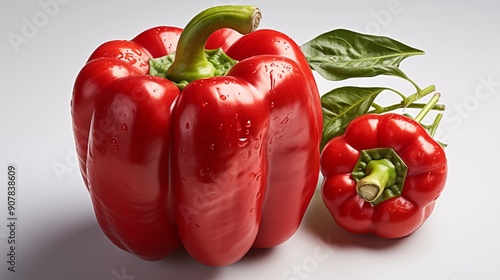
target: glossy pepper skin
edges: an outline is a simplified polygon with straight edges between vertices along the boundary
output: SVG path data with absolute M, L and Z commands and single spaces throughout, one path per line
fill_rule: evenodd
M 321 159 L 321 171 L 325 178 L 322 184 L 322 197 L 325 204 L 337 224 L 348 231 L 356 233 L 371 233 L 381 237 L 390 239 L 403 237 L 409 235 L 421 226 L 433 211 L 436 200 L 444 188 L 447 175 L 447 162 L 444 150 L 428 133 L 419 123 L 405 116 L 392 113 L 382 115 L 368 114 L 354 119 L 348 126 L 343 135 L 336 137 L 329 141 L 322 152 Z M 401 174 L 393 182 L 401 182 L 402 190 L 390 189 L 386 187 L 383 194 L 378 201 L 368 202 L 357 190 L 357 182 L 369 176 L 369 171 L 363 169 L 371 159 L 375 161 L 380 158 L 390 158 L 393 162 L 398 155 L 407 167 L 406 174 Z M 361 169 L 366 175 L 360 180 L 354 179 Z M 372 151 L 376 149 L 372 156 L 359 158 L 366 151 Z M 386 153 L 387 148 L 391 148 L 395 154 Z M 384 194 L 388 196 L 382 199 Z
M 105 43 L 95 50 L 75 81 L 72 103 L 73 128 L 82 176 L 90 194 L 98 223 L 107 237 L 120 248 L 147 260 L 159 260 L 182 246 L 198 261 L 213 266 L 229 265 L 241 259 L 251 247 L 266 248 L 276 246 L 287 240 L 297 229 L 314 192 L 319 174 L 319 146 L 322 124 L 319 96 L 313 75 L 298 46 L 287 36 L 274 30 L 257 30 L 245 35 L 216 26 L 203 40 L 207 49 L 222 47 L 231 58 L 239 60 L 226 75 L 194 79 L 182 90 L 168 79 L 148 75 L 148 59 L 180 51 L 179 38 L 184 31 L 175 27 L 157 27 L 145 31 L 130 41 L 113 41 Z

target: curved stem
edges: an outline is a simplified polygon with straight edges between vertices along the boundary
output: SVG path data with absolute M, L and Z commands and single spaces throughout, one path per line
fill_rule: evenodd
M 395 90 L 396 89 L 389 88 L 389 90 L 393 91 L 395 93 L 400 96 L 403 100 L 402 103 L 406 103 L 405 102 L 407 98 L 404 94 L 399 91 Z
M 417 90 L 417 94 L 422 94 L 422 89 L 417 85 L 419 84 L 417 84 L 407 76 L 406 75 L 404 76 L 406 80 L 410 82 L 416 89 Z
M 174 82 L 178 82 L 185 81 L 190 82 L 197 79 L 214 76 L 214 67 L 207 59 L 205 55 L 205 44 L 209 36 L 215 31 L 221 28 L 231 28 L 242 34 L 246 34 L 255 30 L 258 26 L 262 17 L 260 11 L 257 7 L 253 6 L 223 5 L 206 9 L 194 17 L 186 26 L 180 37 L 174 61 L 167 72 L 167 77 Z

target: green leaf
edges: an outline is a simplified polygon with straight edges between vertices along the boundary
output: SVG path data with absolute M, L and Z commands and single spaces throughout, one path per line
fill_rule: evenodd
M 311 68 L 327 79 L 335 81 L 351 78 L 367 77 L 371 77 L 379 75 L 390 75 L 403 78 L 413 83 L 399 68 L 400 62 L 410 56 L 423 54 L 423 51 L 411 47 L 387 37 L 358 33 L 353 31 L 342 29 L 338 29 L 323 34 L 302 45 L 301 48 L 308 61 Z
M 323 133 L 321 143 L 321 149 L 333 138 L 342 134 L 349 123 L 354 119 L 359 116 L 367 113 L 378 94 L 385 90 L 392 90 L 384 87 L 356 87 L 349 86 L 337 88 L 325 94 L 321 97 L 321 101 L 323 114 Z

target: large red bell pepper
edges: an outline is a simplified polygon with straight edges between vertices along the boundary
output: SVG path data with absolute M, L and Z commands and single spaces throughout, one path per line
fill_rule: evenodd
M 252 247 L 273 247 L 285 241 L 297 230 L 315 189 L 319 173 L 319 146 L 322 124 L 319 96 L 313 75 L 299 47 L 287 35 L 271 30 L 254 30 L 260 18 L 260 11 L 252 6 L 224 6 L 207 9 L 195 17 L 184 29 L 172 27 L 158 27 L 147 30 L 131 40 L 110 41 L 97 48 L 76 78 L 71 106 L 75 140 L 82 175 L 90 193 L 98 223 L 107 237 L 120 248 L 148 260 L 161 259 L 183 245 L 189 254 L 199 261 L 214 266 L 226 265 L 236 262 Z M 231 59 L 237 60 L 227 73 L 218 75 L 205 53 L 205 48 L 223 48 Z M 168 78 L 150 75 L 153 59 L 173 53 L 175 59 L 163 74 Z M 226 28 L 249 34 L 243 36 Z

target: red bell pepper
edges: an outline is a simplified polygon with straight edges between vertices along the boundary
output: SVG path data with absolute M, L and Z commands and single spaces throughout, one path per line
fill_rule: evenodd
M 196 16 L 184 29 L 172 27 L 158 27 L 147 30 L 131 40 L 110 41 L 97 48 L 76 78 L 71 107 L 75 140 L 82 176 L 91 196 L 97 220 L 105 235 L 118 247 L 147 260 L 162 259 L 182 245 L 192 257 L 205 264 L 219 266 L 237 262 L 252 247 L 266 248 L 275 246 L 287 240 L 297 229 L 314 192 L 319 174 L 319 147 L 322 125 L 321 107 L 314 77 L 298 45 L 286 35 L 272 30 L 254 30 L 260 18 L 260 11 L 252 6 L 222 6 L 208 9 Z M 217 74 L 205 53 L 205 48 L 224 48 L 230 59 L 237 60 L 227 73 Z M 175 58 L 162 77 L 150 75 L 156 58 L 171 54 Z M 225 28 L 230 28 L 247 35 L 240 35 Z
M 423 126 L 418 122 L 419 116 L 414 120 L 408 117 L 393 113 L 385 114 L 365 114 L 354 119 L 347 127 L 343 135 L 335 137 L 326 144 L 321 154 L 321 171 L 325 178 L 322 185 L 322 198 L 337 224 L 348 231 L 356 233 L 372 233 L 384 238 L 399 238 L 409 235 L 421 226 L 433 211 L 436 200 L 444 188 L 447 175 L 447 162 L 445 153 L 441 145 L 435 141 Z

